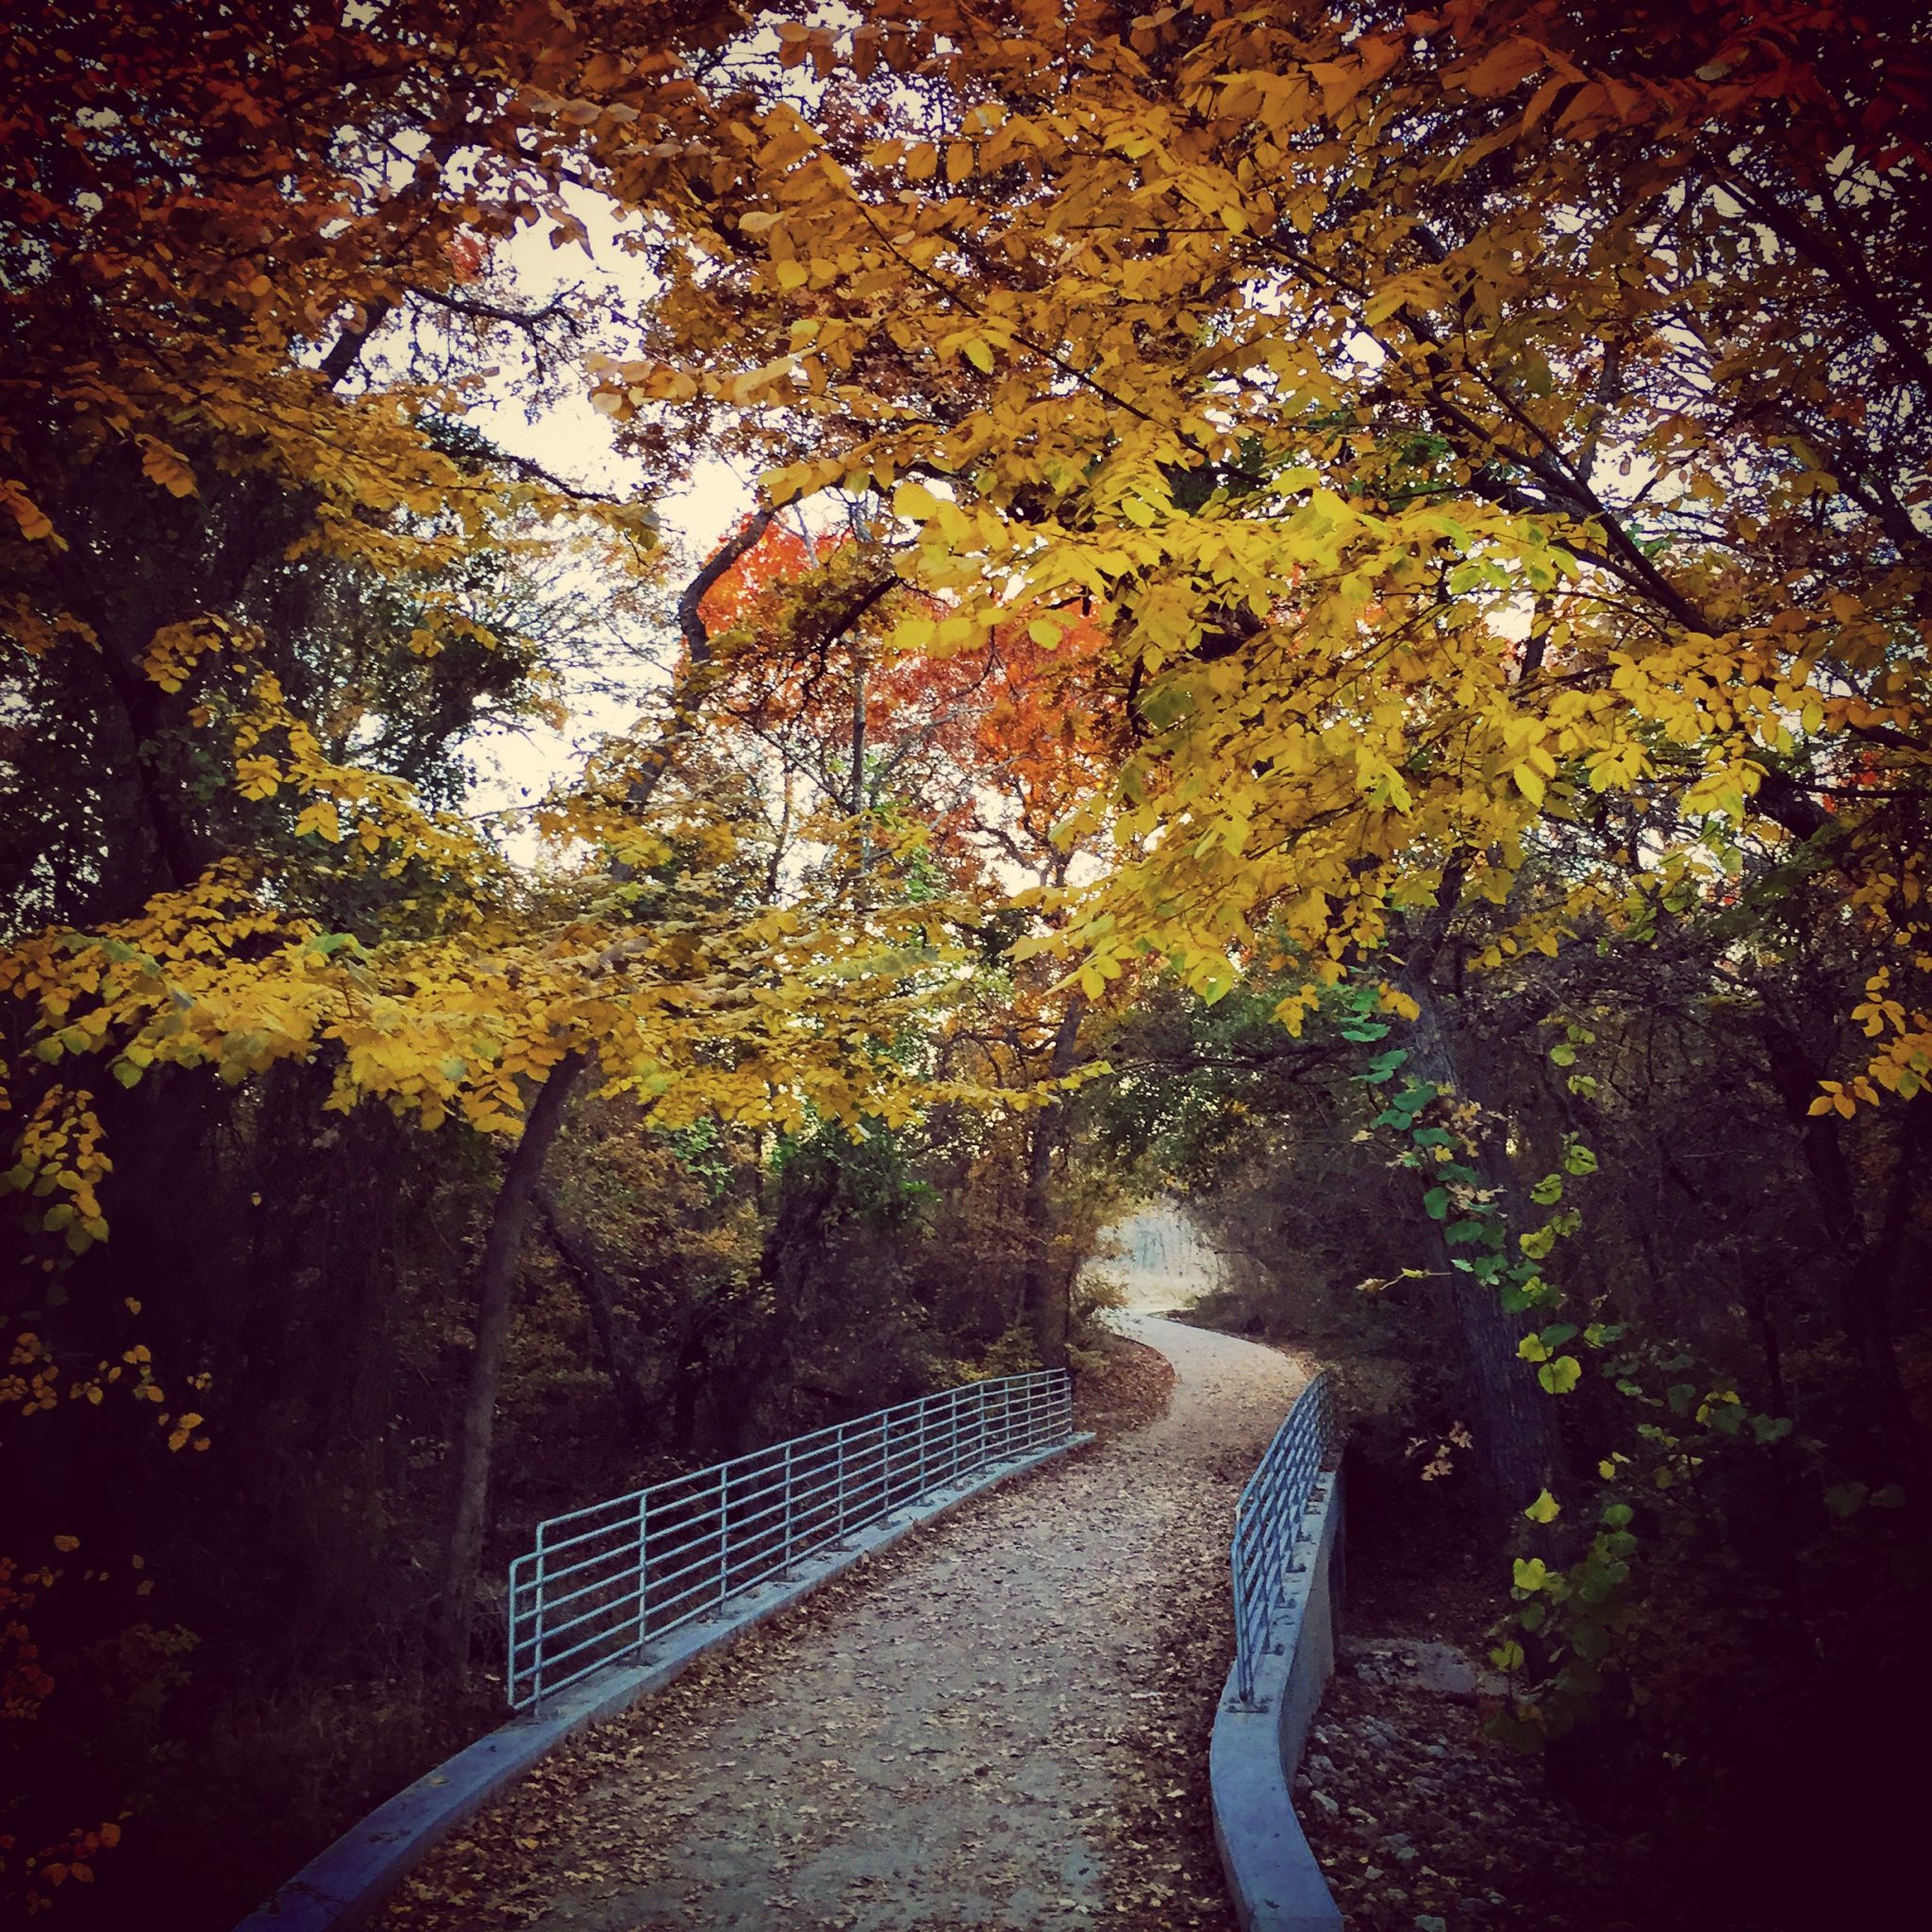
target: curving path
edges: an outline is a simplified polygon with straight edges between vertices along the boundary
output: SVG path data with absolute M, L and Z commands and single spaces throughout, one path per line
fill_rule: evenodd
M 1206 1812 L 1206 1731 L 1228 1651 L 1224 1539 L 1235 1493 L 1304 1379 L 1304 1370 L 1276 1351 L 1138 1312 L 1115 1320 L 1172 1359 L 1178 1380 L 1165 1418 L 992 1493 L 825 1591 L 774 1632 L 761 1634 L 541 1765 L 413 1878 L 385 1923 L 411 1928 L 535 1925 L 551 1932 L 685 1932 L 685 1928 L 792 1928 L 803 1932 L 914 1932 L 1094 1924 L 1145 1928 L 1229 1925 Z

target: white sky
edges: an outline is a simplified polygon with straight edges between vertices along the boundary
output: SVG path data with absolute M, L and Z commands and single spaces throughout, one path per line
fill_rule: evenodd
M 529 458 L 568 482 L 622 494 L 636 492 L 642 478 L 618 453 L 612 420 L 591 406 L 591 376 L 581 371 L 532 416 L 508 375 L 493 383 L 470 411 L 470 422 L 498 446 Z M 634 311 L 649 304 L 652 285 L 635 258 L 618 245 L 608 202 L 585 195 L 574 208 L 591 234 L 587 246 L 550 247 L 547 225 L 526 229 L 499 253 L 495 265 L 520 306 L 540 306 L 560 291 L 578 286 L 577 303 L 592 312 L 604 305 L 607 290 L 619 309 Z M 472 810 L 499 810 L 538 795 L 579 762 L 584 745 L 597 735 L 627 727 L 636 708 L 580 689 L 564 692 L 574 717 L 565 733 L 533 724 L 523 733 L 494 737 L 473 749 L 480 779 L 472 794 Z M 654 501 L 665 539 L 675 549 L 673 581 L 686 580 L 756 499 L 751 477 L 715 458 L 699 458 L 688 487 Z

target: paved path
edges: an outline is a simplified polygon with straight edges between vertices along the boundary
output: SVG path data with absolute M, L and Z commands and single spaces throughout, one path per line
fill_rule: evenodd
M 972 1504 L 644 1707 L 549 1760 L 419 1874 L 387 1923 L 412 1928 L 534 1925 L 558 1932 L 671 1932 L 671 1928 L 790 1928 L 807 1932 L 933 1932 L 954 1927 L 1227 1925 L 1205 1811 L 1205 1731 L 1228 1650 L 1224 1541 L 1234 1495 L 1305 1375 L 1279 1352 L 1140 1313 L 1122 1313 L 1120 1327 L 1168 1355 L 1179 1377 L 1167 1417 Z

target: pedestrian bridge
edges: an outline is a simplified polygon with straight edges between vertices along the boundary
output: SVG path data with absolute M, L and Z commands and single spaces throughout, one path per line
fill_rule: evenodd
M 648 1491 L 564 1520 L 519 1569 L 511 1616 L 511 1696 L 535 1711 L 471 1752 L 599 1697 L 609 1720 L 546 1749 L 400 1879 L 390 1870 L 362 1907 L 332 1884 L 291 1884 L 250 1927 L 380 1924 L 419 1932 L 519 1925 L 593 1932 L 791 1927 L 801 1932 L 932 1932 L 954 1926 L 1021 1928 L 1088 1924 L 1221 1928 L 1234 1924 L 1210 1819 L 1208 1744 L 1229 1652 L 1229 1529 L 1238 1498 L 1308 1375 L 1278 1351 L 1137 1311 L 1116 1317 L 1124 1331 L 1169 1357 L 1177 1380 L 1164 1418 L 1065 1456 L 1071 1419 L 1042 1378 L 979 1399 L 946 1391 L 936 1412 L 869 1419 L 697 1477 L 681 1500 Z M 833 1551 L 884 1547 L 934 1509 L 911 1499 L 1020 1469 L 1032 1473 L 975 1496 L 859 1573 L 824 1583 L 782 1623 L 721 1650 L 717 1577 L 736 1508 L 742 1570 L 723 1558 L 732 1604 L 790 1604 Z M 611 1693 L 611 1656 L 647 1636 L 635 1683 Z M 870 1522 L 841 1535 L 838 1494 Z M 668 1687 L 638 1701 L 652 1668 Z M 433 1777 L 411 1790 L 446 1803 Z

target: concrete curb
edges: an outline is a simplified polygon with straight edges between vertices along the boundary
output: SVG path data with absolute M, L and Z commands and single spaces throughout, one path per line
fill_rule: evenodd
M 1292 1808 L 1291 1780 L 1336 1658 L 1341 1574 L 1340 1473 L 1328 1472 L 1320 1479 L 1302 1521 L 1303 1568 L 1289 1577 L 1289 1594 L 1271 1626 L 1271 1643 L 1256 1673 L 1254 1707 L 1240 1707 L 1231 1672 L 1215 1716 L 1210 1743 L 1210 1790 L 1217 1842 L 1241 1932 L 1339 1932 L 1343 1921 Z
M 686 1626 L 649 1647 L 634 1664 L 611 1665 L 469 1745 L 362 1820 L 277 1890 L 269 1902 L 240 1924 L 235 1932 L 348 1932 L 368 1923 L 389 1892 L 443 1839 L 515 1778 L 575 1732 L 613 1717 L 671 1682 L 703 1654 L 724 1646 L 867 1557 L 881 1552 L 958 1504 L 1095 1440 L 1082 1432 L 947 1487 L 795 1566 L 793 1572 L 733 1600 L 720 1616 Z

